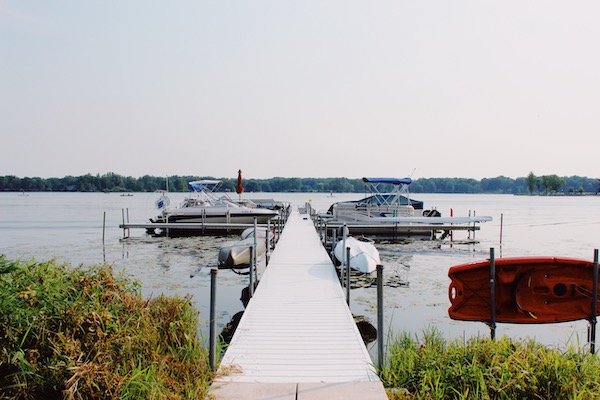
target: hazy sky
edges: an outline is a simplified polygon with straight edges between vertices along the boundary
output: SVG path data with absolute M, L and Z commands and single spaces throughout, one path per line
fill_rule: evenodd
M 206 175 L 234 178 L 240 167 L 248 178 L 368 176 L 465 177 L 525 176 L 529 173 L 600 177 L 600 1 L 591 1 L 400 1 L 105 1 L 0 0 L 0 175 L 49 177 L 114 172 L 124 175 Z

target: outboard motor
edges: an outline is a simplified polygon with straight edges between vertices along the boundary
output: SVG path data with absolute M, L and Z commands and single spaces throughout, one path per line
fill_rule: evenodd
M 422 215 L 426 217 L 441 217 L 441 213 L 437 210 L 436 209 L 433 209 L 429 210 L 424 210 Z

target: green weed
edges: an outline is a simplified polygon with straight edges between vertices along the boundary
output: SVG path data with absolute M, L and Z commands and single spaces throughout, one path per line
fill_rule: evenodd
M 389 346 L 386 363 L 380 371 L 380 377 L 389 390 L 388 395 L 393 399 L 584 399 L 596 399 L 600 390 L 600 363 L 597 357 L 573 348 L 561 351 L 543 346 L 532 341 L 518 342 L 505 337 L 495 341 L 489 339 L 477 338 L 464 343 L 460 341 L 446 342 L 436 330 L 428 330 L 421 339 L 404 334 L 397 336 Z M 392 388 L 403 388 L 407 390 L 401 391 Z
M 90 399 L 109 398 L 132 399 L 200 399 L 206 397 L 212 375 L 207 364 L 207 356 L 196 335 L 198 316 L 188 299 L 162 296 L 154 299 L 141 298 L 138 284 L 130 280 L 115 277 L 108 266 L 93 267 L 87 270 L 75 269 L 52 260 L 47 262 L 10 262 L 0 254 L 0 399 L 30 399 L 45 398 Z

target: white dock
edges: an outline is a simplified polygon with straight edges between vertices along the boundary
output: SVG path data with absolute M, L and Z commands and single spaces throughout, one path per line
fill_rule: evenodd
M 294 212 L 290 217 L 258 287 L 243 316 L 230 345 L 221 362 L 218 375 L 210 390 L 217 400 L 236 399 L 285 399 L 298 400 L 332 398 L 357 399 L 387 399 L 383 386 L 376 373 L 371 360 L 345 300 L 345 296 L 332 263 L 321 243 L 311 220 L 306 216 Z

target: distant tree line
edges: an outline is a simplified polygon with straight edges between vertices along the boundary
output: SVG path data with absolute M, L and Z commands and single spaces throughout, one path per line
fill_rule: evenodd
M 422 193 L 486 193 L 509 194 L 569 194 L 598 193 L 600 189 L 600 179 L 574 176 L 561 178 L 556 175 L 536 176 L 531 171 L 527 177 L 513 179 L 502 176 L 478 180 L 465 178 L 421 178 L 414 180 L 410 188 L 411 192 Z M 146 175 L 138 178 L 111 173 L 100 175 L 67 176 L 62 178 L 52 178 L 0 176 L 0 191 L 15 191 L 92 192 L 150 192 L 166 190 L 168 181 L 168 190 L 174 192 L 188 191 L 188 182 L 203 179 L 216 179 L 212 177 L 184 176 L 155 177 Z M 291 178 L 275 177 L 267 179 L 244 179 L 244 188 L 246 192 L 364 192 L 365 186 L 361 179 L 336 178 Z M 235 192 L 236 179 L 218 178 L 223 181 L 222 190 Z

